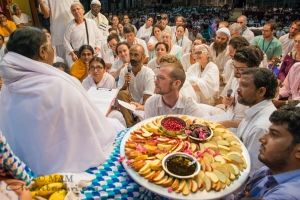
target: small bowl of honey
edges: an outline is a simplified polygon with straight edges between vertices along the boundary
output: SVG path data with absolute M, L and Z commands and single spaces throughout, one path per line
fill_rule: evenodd
M 200 169 L 200 165 L 196 158 L 186 153 L 176 152 L 166 155 L 162 161 L 162 166 L 165 171 L 166 172 L 170 175 L 177 178 L 184 179 L 191 178 L 195 176 L 199 173 Z

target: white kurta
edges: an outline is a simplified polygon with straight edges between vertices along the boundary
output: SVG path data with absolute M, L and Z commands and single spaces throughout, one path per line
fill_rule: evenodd
M 150 43 L 154 45 L 155 46 L 158 42 L 158 41 L 155 36 L 151 36 L 148 42 L 148 45 Z M 153 51 L 149 51 L 149 59 L 151 59 L 155 57 L 156 56 L 154 52 L 156 51 L 154 49 Z
M 82 85 L 83 86 L 85 90 L 89 90 L 90 87 L 104 88 L 108 88 L 112 89 L 116 88 L 116 83 L 114 77 L 108 73 L 105 72 L 103 75 L 103 77 L 99 83 L 97 85 L 95 82 L 92 76 L 90 75 L 89 75 L 83 80 Z
M 285 35 L 280 37 L 279 40 L 282 44 L 282 57 L 285 57 L 288 53 L 293 51 L 294 45 L 294 38 L 289 38 L 289 33 L 285 34 Z
M 229 53 L 228 50 L 228 45 L 223 51 L 217 55 L 215 50 L 214 50 L 212 46 L 213 46 L 213 42 L 210 46 L 210 54 L 212 57 L 214 62 L 215 62 L 219 69 L 220 73 L 222 73 L 224 68 L 224 64 L 225 65 L 227 61 L 231 59 L 229 55 L 227 54 Z
M 0 120 L 0 127 L 15 154 L 31 168 L 36 175 L 41 175 L 64 172 L 82 172 L 91 167 L 95 167 L 104 162 L 110 155 L 113 149 L 113 143 L 116 137 L 116 133 L 113 128 L 95 104 L 90 99 L 78 80 L 59 70 L 47 64 L 35 61 L 10 51 L 1 62 L 0 67 L 4 82 L 2 89 Z
M 157 57 L 156 57 L 152 59 L 148 62 L 147 67 L 148 67 L 153 70 L 154 73 L 157 74 L 159 70 L 159 65 L 157 63 Z
M 106 53 L 103 58 L 103 61 L 104 59 L 105 63 L 108 63 L 113 64 L 115 61 L 114 55 L 112 50 L 110 49 L 108 49 Z
M 20 18 L 15 15 L 12 16 L 13 20 L 14 21 L 16 25 L 18 25 L 22 23 L 27 23 L 32 21 L 32 20 L 27 14 L 21 13 L 21 14 Z
M 217 65 L 212 62 L 209 62 L 206 66 L 202 72 L 201 71 L 201 66 L 197 63 L 196 63 L 189 68 L 187 72 L 187 80 L 191 83 L 196 83 L 200 89 L 202 91 L 196 91 L 197 96 L 200 103 L 210 104 L 214 103 L 211 99 L 219 90 L 219 71 Z
M 69 66 L 72 66 L 73 61 L 71 55 L 68 54 L 73 51 L 78 51 L 81 46 L 87 44 L 88 44 L 94 48 L 97 47 L 101 50 L 101 41 L 103 37 L 94 20 L 90 19 L 85 19 L 86 21 L 89 38 L 89 43 L 88 43 L 86 31 L 86 27 L 84 22 L 77 26 L 75 20 L 73 19 L 71 20 L 70 20 L 66 26 L 66 31 L 64 37 L 64 45 L 66 53 L 66 59 Z
M 136 35 L 136 38 L 148 37 L 150 38 L 152 31 L 153 27 L 151 25 L 147 30 L 146 28 L 146 24 L 144 24 L 138 31 Z
M 145 66 L 142 66 L 141 70 L 138 72 L 136 76 L 134 75 L 132 71 L 131 72 L 131 80 L 129 86 L 129 90 L 131 95 L 134 102 L 142 103 L 144 94 L 152 95 L 154 91 L 155 86 L 154 83 L 154 77 L 155 75 L 153 71 L 149 68 Z M 125 82 L 124 77 L 125 75 L 128 71 L 127 67 L 125 67 L 121 70 L 119 78 L 118 89 L 122 88 Z
M 173 38 L 172 43 L 173 44 L 175 44 L 181 47 L 182 47 L 182 55 L 183 55 L 190 52 L 191 51 L 192 41 L 187 38 L 189 37 L 184 36 L 179 40 L 178 41 L 176 37 Z
M 95 21 L 101 33 L 104 37 L 106 37 L 109 35 L 108 28 L 109 30 L 108 26 L 109 28 L 109 23 L 107 19 L 104 15 L 99 12 L 97 16 L 94 16 L 91 12 L 90 10 L 89 12 L 88 12 L 83 16 L 86 18 L 87 18 L 91 19 Z
M 251 45 L 254 38 L 255 37 L 253 32 L 247 27 L 244 27 L 247 29 L 244 29 L 243 33 L 242 31 L 242 35 Z
M 190 57 L 191 53 L 190 52 L 185 54 L 182 56 L 182 61 L 181 62 L 185 71 L 187 71 L 190 66 L 192 65 L 190 61 Z
M 51 42 L 52 46 L 63 45 L 64 41 L 64 37 L 65 31 L 66 26 L 69 21 L 74 18 L 71 12 L 70 8 L 71 6 L 74 2 L 74 0 L 43 0 L 43 2 L 50 11 L 50 22 L 51 38 Z
M 145 113 L 145 119 L 161 115 L 178 114 L 195 116 L 196 117 L 201 117 L 205 115 L 198 107 L 196 102 L 190 97 L 187 97 L 179 93 L 179 97 L 175 105 L 171 108 L 165 105 L 162 99 L 162 95 L 156 94 L 154 94 L 148 99 L 147 100 L 144 107 Z

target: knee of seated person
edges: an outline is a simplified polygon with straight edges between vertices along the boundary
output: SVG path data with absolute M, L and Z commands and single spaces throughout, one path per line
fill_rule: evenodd
M 124 100 L 123 101 L 127 99 L 129 99 L 127 98 L 131 95 L 130 94 L 128 90 L 121 90 L 120 92 L 119 90 L 118 97 L 116 97 L 120 100 Z

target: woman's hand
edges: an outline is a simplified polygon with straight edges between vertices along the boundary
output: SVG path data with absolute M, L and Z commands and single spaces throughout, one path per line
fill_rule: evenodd
M 144 110 L 144 105 L 139 104 L 135 102 L 131 102 L 129 103 L 136 106 L 136 109 L 134 110 Z

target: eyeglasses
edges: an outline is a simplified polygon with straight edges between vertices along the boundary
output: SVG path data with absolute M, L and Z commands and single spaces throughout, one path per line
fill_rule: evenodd
M 93 67 L 95 66 L 91 66 L 89 69 L 92 71 L 94 71 L 96 68 L 96 71 L 99 71 L 105 68 L 100 66 Z
M 202 54 L 202 51 L 196 51 L 198 52 L 194 52 L 193 54 L 198 56 Z
M 233 62 L 231 63 L 234 68 L 235 69 L 239 72 L 241 73 L 247 68 L 242 67 L 238 67 L 233 64 Z

